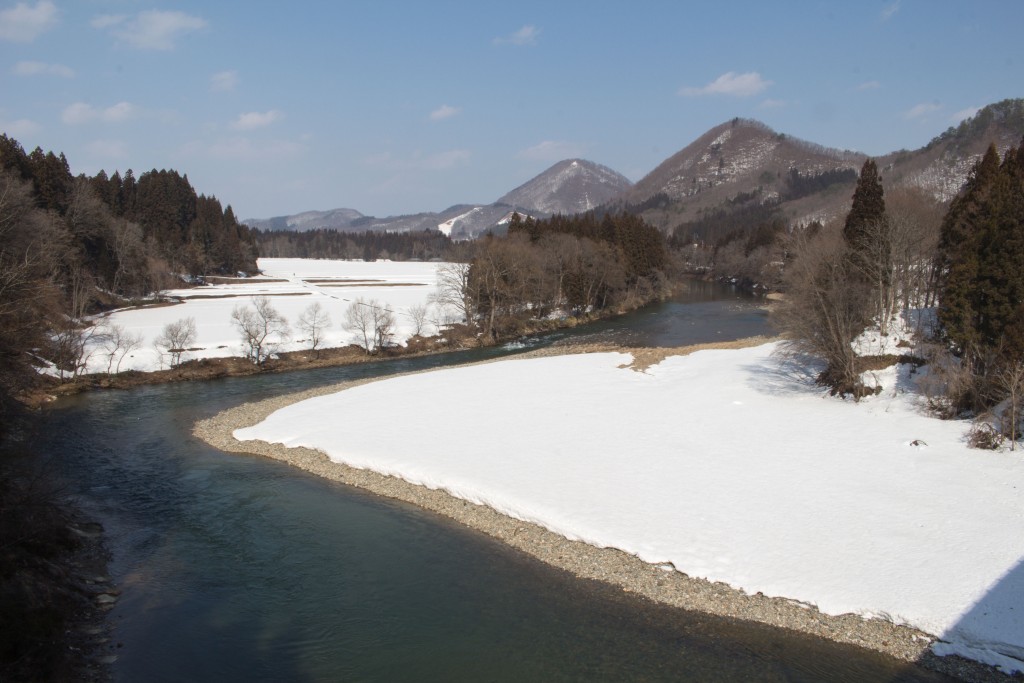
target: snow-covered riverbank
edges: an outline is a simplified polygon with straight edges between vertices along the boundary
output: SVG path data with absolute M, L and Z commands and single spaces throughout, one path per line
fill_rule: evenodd
M 939 653 L 953 652 L 1013 670 L 1024 658 L 1024 461 L 1018 453 L 969 450 L 964 443 L 965 424 L 926 417 L 915 403 L 909 369 L 889 373 L 884 394 L 856 404 L 825 396 L 799 370 L 772 357 L 773 344 L 748 349 L 704 352 L 667 359 L 641 373 L 618 367 L 632 360 L 623 352 L 505 361 L 385 380 L 295 404 L 274 413 L 258 426 L 236 431 L 237 437 L 319 449 L 338 462 L 399 477 L 546 527 L 564 536 L 619 549 L 656 564 L 742 589 L 814 604 L 824 613 L 885 617 L 937 636 Z
M 161 292 L 162 296 L 180 302 L 173 305 L 117 311 L 97 321 L 101 325 L 119 325 L 129 334 L 142 337 L 138 347 L 126 353 L 119 370 L 152 371 L 167 367 L 168 361 L 153 344 L 166 324 L 190 317 L 196 320 L 197 339 L 181 360 L 245 356 L 245 350 L 239 332 L 231 323 L 232 310 L 238 306 L 251 306 L 251 297 L 265 295 L 290 324 L 292 333 L 288 341 L 277 346 L 280 351 L 308 350 L 310 343 L 295 325 L 301 313 L 314 302 L 320 303 L 332 324 L 323 330 L 321 348 L 345 346 L 356 341 L 355 335 L 342 327 L 346 310 L 357 298 L 379 301 L 395 313 L 394 342 L 403 343 L 414 333 L 414 322 L 409 310 L 416 305 L 427 305 L 430 294 L 435 291 L 438 263 L 377 261 L 373 262 L 306 259 L 281 259 L 263 258 L 258 263 L 263 275 L 218 284 Z M 101 339 L 97 336 L 87 349 L 86 373 L 106 372 L 113 365 Z M 436 333 L 432 324 L 423 332 Z

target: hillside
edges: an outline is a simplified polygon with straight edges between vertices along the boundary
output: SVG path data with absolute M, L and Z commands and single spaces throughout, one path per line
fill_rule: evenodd
M 778 132 L 757 121 L 737 118 L 715 127 L 658 166 L 608 206 L 640 212 L 647 221 L 667 231 L 714 214 L 761 213 L 769 209 L 791 224 L 807 224 L 816 220 L 824 222 L 842 215 L 847 209 L 859 169 L 867 157 L 859 152 L 831 149 Z M 899 150 L 876 159 L 887 188 L 904 186 L 919 187 L 944 202 L 956 195 L 987 146 L 994 142 L 1001 153 L 1024 137 L 1024 100 L 1016 99 L 989 105 L 969 119 L 939 135 L 921 150 Z
M 631 181 L 609 168 L 586 160 L 571 159 L 562 161 L 500 198 L 497 203 L 524 210 L 529 213 L 543 215 L 580 213 L 592 210 L 627 191 L 632 187 Z

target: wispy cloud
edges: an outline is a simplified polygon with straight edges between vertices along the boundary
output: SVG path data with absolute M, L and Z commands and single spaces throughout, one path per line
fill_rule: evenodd
M 683 96 L 725 95 L 744 97 L 755 95 L 763 91 L 773 83 L 773 81 L 763 79 L 758 72 L 750 72 L 741 74 L 731 71 L 720 76 L 710 83 L 702 87 L 684 87 L 679 90 L 679 94 Z
M 207 23 L 204 19 L 177 11 L 146 10 L 139 13 L 134 17 L 123 15 L 103 15 L 95 17 L 90 24 L 95 28 L 108 31 L 119 41 L 137 49 L 169 50 L 174 48 L 176 40 L 183 35 L 206 27 Z
M 283 113 L 277 110 L 270 110 L 265 112 L 249 112 L 241 114 L 235 121 L 231 123 L 231 128 L 238 130 L 251 130 L 268 126 L 284 118 Z
M 472 155 L 469 150 L 461 149 L 453 149 L 429 155 L 424 155 L 417 153 L 407 158 L 396 157 L 388 152 L 373 155 L 364 159 L 364 163 L 370 166 L 402 171 L 428 170 L 432 171 L 445 170 L 464 165 L 468 163 Z
M 583 157 L 586 151 L 586 145 L 565 141 L 546 140 L 522 150 L 515 154 L 516 158 L 537 161 L 548 161 L 553 162 L 571 158 Z
M 75 74 L 74 70 L 62 64 L 52 64 L 34 61 L 21 61 L 16 63 L 12 69 L 12 73 L 19 76 L 51 75 L 66 78 L 73 78 Z
M 953 114 L 951 117 L 952 122 L 958 124 L 965 120 L 973 117 L 980 111 L 980 107 L 969 107 Z
M 495 45 L 500 45 L 504 44 L 522 46 L 535 44 L 540 33 L 540 29 L 533 25 L 524 25 L 522 28 L 506 36 L 497 37 L 492 40 Z
M 217 92 L 231 91 L 239 84 L 239 77 L 237 71 L 233 70 L 226 70 L 213 74 L 210 78 L 210 90 Z
M 886 6 L 881 10 L 880 17 L 882 21 L 887 21 L 893 17 L 900 9 L 900 1 L 898 0 Z
M 138 108 L 130 103 L 123 101 L 105 108 L 98 108 L 86 103 L 78 102 L 66 107 L 62 113 L 62 122 L 71 125 L 77 125 L 97 122 L 110 123 L 123 122 L 134 118 L 138 112 Z
M 41 126 L 37 123 L 28 119 L 19 119 L 11 121 L 0 120 L 0 130 L 10 136 L 16 138 L 24 137 L 29 135 L 33 135 L 41 130 Z
M 769 98 L 764 100 L 758 104 L 756 108 L 761 110 L 768 109 L 773 109 L 785 107 L 787 104 L 787 102 L 783 100 L 773 99 Z
M 872 80 L 861 83 L 856 86 L 856 90 L 860 91 L 864 91 L 878 89 L 881 87 L 881 83 L 876 80 Z
M 41 34 L 53 26 L 57 20 L 58 10 L 51 0 L 41 0 L 33 5 L 25 2 L 19 2 L 13 7 L 0 11 L 0 40 L 5 40 L 13 42 L 31 42 Z
M 450 118 L 460 113 L 462 108 L 457 107 L 453 107 L 445 104 L 431 112 L 429 118 L 433 121 L 438 121 Z
M 931 113 L 938 111 L 942 109 L 942 105 L 937 103 L 922 103 L 913 107 L 904 113 L 904 119 L 911 120 L 921 118 L 926 116 Z

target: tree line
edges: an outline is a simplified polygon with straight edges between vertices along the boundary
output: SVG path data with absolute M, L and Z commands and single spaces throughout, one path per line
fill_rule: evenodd
M 442 269 L 439 285 L 439 300 L 455 309 L 469 323 L 478 326 L 485 338 L 492 339 L 513 334 L 529 320 L 543 319 L 558 311 L 577 316 L 611 310 L 637 307 L 662 296 L 666 292 L 670 260 L 664 236 L 637 216 L 624 213 L 599 216 L 593 213 L 570 216 L 557 215 L 541 220 L 513 213 L 505 237 L 491 235 L 461 248 L 466 252 L 454 255 L 459 262 Z
M 324 259 L 367 260 L 386 259 L 400 261 L 414 260 L 425 261 L 445 259 L 452 247 L 451 239 L 439 231 L 433 230 L 400 233 L 375 231 L 353 232 L 341 232 L 329 229 L 318 229 L 300 232 L 292 231 L 265 231 L 254 229 L 252 233 L 261 256 L 279 258 L 315 258 Z

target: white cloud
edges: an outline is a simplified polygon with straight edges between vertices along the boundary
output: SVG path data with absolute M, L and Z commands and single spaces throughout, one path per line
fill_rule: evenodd
M 766 109 L 781 108 L 786 106 L 787 104 L 784 100 L 773 99 L 769 98 L 764 100 L 757 105 L 757 109 Z
M 430 113 L 430 119 L 434 121 L 438 121 L 450 118 L 461 112 L 461 108 L 447 105 L 443 105 Z
M 698 96 L 720 94 L 742 97 L 751 96 L 761 92 L 771 85 L 774 81 L 764 80 L 758 72 L 750 72 L 741 74 L 731 71 L 722 75 L 704 87 L 685 87 L 679 90 L 679 94 L 685 96 Z
M 576 158 L 584 155 L 586 147 L 581 144 L 564 141 L 555 141 L 547 140 L 516 153 L 516 158 L 538 161 L 548 161 L 553 162 L 571 158 Z
M 206 27 L 207 23 L 204 19 L 176 11 L 146 10 L 131 18 L 121 15 L 104 15 L 94 18 L 91 23 L 94 28 L 109 29 L 111 34 L 120 41 L 138 49 L 169 50 L 174 48 L 175 40 L 183 35 Z
M 238 73 L 234 70 L 226 70 L 213 74 L 210 78 L 210 90 L 218 92 L 229 91 L 234 90 L 239 81 Z
M 942 105 L 937 103 L 921 103 L 911 108 L 911 109 L 904 113 L 904 118 L 910 120 L 920 118 L 942 109 Z
M 283 119 L 283 114 L 277 110 L 270 110 L 266 112 L 251 112 L 240 114 L 238 118 L 231 124 L 231 128 L 238 130 L 251 130 L 268 126 L 277 121 Z
M 75 73 L 71 68 L 61 64 L 50 64 L 42 62 L 30 61 L 21 61 L 16 63 L 12 69 L 12 73 L 19 76 L 50 75 L 68 78 L 73 78 Z
M 506 44 L 521 46 L 535 44 L 541 30 L 532 25 L 525 25 L 521 28 L 508 36 L 494 38 L 493 43 L 497 45 Z
M 973 117 L 980 111 L 980 107 L 969 107 L 955 113 L 951 117 L 952 122 L 958 124 L 965 120 Z
M 121 102 L 105 108 L 98 108 L 86 103 L 79 102 L 69 105 L 62 113 L 62 122 L 71 125 L 77 125 L 95 122 L 112 123 L 127 121 L 135 116 L 138 112 L 138 108 L 127 102 Z
M 898 12 L 900 8 L 900 4 L 899 0 L 896 1 L 884 7 L 881 11 L 880 17 L 882 21 L 887 21 Z
M 874 80 L 861 83 L 855 88 L 860 91 L 864 91 L 877 89 L 881 87 L 881 82 Z
M 33 135 L 41 130 L 41 126 L 35 122 L 28 119 L 17 119 L 19 120 L 7 121 L 0 120 L 0 131 L 14 138 L 20 138 L 26 136 Z
M 53 2 L 49 0 L 41 0 L 32 6 L 25 2 L 19 2 L 14 7 L 0 11 L 0 40 L 7 40 L 13 42 L 30 42 L 56 23 L 58 11 Z
M 86 148 L 93 156 L 110 159 L 122 159 L 127 158 L 128 154 L 127 146 L 125 142 L 118 140 L 110 140 L 98 139 L 88 144 Z

